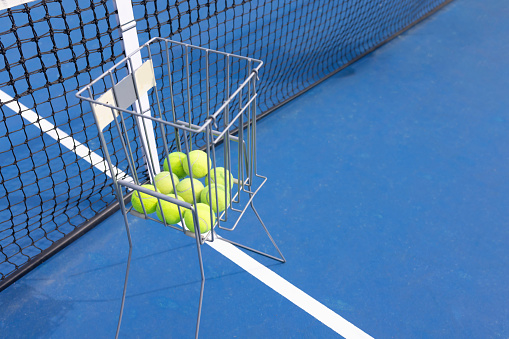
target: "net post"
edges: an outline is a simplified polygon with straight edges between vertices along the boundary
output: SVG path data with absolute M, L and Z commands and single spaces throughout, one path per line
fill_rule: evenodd
M 112 0 L 118 13 L 117 18 L 119 25 L 119 29 L 122 36 L 125 55 L 129 55 L 140 47 L 136 27 L 136 22 L 134 18 L 133 8 L 131 0 Z M 144 124 L 148 125 L 146 134 L 143 134 L 139 137 L 143 138 L 148 149 L 148 153 L 145 156 L 147 168 L 151 167 L 149 163 L 150 161 L 155 171 L 154 175 L 160 172 L 160 167 L 157 152 L 157 145 L 154 132 L 155 129 L 151 120 L 140 117 L 136 117 L 141 127 Z M 139 101 L 139 105 L 134 104 L 135 110 L 141 110 L 140 114 L 151 116 L 149 99 L 147 94 L 140 94 Z M 137 52 L 131 56 L 130 60 L 132 68 L 128 71 L 132 73 L 142 65 L 142 60 L 141 53 Z

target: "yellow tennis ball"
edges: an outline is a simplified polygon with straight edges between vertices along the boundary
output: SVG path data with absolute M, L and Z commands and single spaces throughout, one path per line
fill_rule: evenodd
M 179 183 L 179 179 L 178 176 L 173 173 L 171 173 L 167 171 L 162 171 L 154 177 L 154 184 L 157 188 L 158 191 L 162 193 L 167 195 L 168 194 L 173 193 L 174 190 L 172 182 L 172 175 L 175 186 Z
M 133 207 L 136 211 L 140 213 L 144 213 L 143 205 L 147 214 L 150 214 L 156 212 L 157 198 L 147 194 L 138 191 L 134 191 L 131 197 L 131 202 Z M 153 185 L 143 185 L 140 187 L 143 187 L 153 191 L 157 191 Z M 139 199 L 141 195 L 141 200 Z
M 205 187 L 202 191 L 200 199 L 200 203 L 201 202 L 213 207 L 214 212 L 219 213 L 225 210 L 226 207 L 229 206 L 230 200 L 230 194 L 226 192 L 225 186 L 221 185 L 213 185 Z M 217 201 L 216 198 L 216 186 L 217 188 Z M 208 190 L 210 186 L 210 191 Z
M 226 179 L 228 179 L 228 182 L 232 189 L 234 183 L 233 181 L 234 179 L 231 173 L 223 167 L 222 167 L 211 168 L 210 173 L 211 183 L 214 184 L 222 185 L 226 187 Z M 206 175 L 205 180 L 205 185 L 209 185 L 208 178 Z
M 214 212 L 209 209 L 211 208 L 207 205 L 199 202 L 196 206 L 196 209 L 198 217 L 199 227 L 200 233 L 204 233 L 209 231 L 216 222 L 216 216 Z M 191 232 L 195 231 L 193 215 L 192 211 L 188 209 L 184 213 L 184 221 L 186 226 Z M 211 211 L 212 213 L 212 220 L 211 217 Z
M 191 185 L 191 179 L 194 187 L 194 192 L 196 195 L 196 199 L 199 203 L 200 195 L 204 187 L 202 183 L 196 179 L 186 178 L 179 182 L 176 188 L 177 188 L 177 194 L 181 196 L 185 201 L 191 204 L 194 204 L 193 193 Z
M 156 206 L 156 210 L 159 220 L 163 221 L 163 215 L 166 223 L 171 224 L 177 224 L 181 219 L 181 214 L 183 215 L 186 209 L 180 206 L 180 214 L 178 205 L 164 200 L 160 200 L 161 206 L 160 208 L 159 203 Z M 179 200 L 184 201 L 184 200 L 180 195 L 170 194 L 170 196 Z M 162 206 L 162 212 L 160 211 Z
M 211 163 L 210 159 L 208 157 L 206 152 L 200 150 L 191 151 L 188 155 L 188 158 L 190 162 L 192 171 L 192 176 L 195 178 L 202 178 L 207 175 L 208 170 Z M 191 176 L 188 162 L 184 161 L 183 169 L 187 175 Z
M 185 162 L 186 164 L 187 162 L 187 155 L 181 152 L 173 152 L 168 155 L 167 159 L 165 159 L 163 166 L 163 170 L 166 171 L 171 172 L 178 176 L 179 180 L 185 177 L 186 176 L 186 172 L 185 172 L 183 167 Z M 168 163 L 168 159 L 169 161 L 169 166 Z

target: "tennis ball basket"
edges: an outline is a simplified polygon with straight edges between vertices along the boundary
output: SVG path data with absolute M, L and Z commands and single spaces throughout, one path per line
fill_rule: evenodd
M 281 262 L 285 260 L 256 209 L 253 200 L 268 178 L 257 173 L 256 150 L 256 112 L 258 72 L 262 65 L 262 61 L 161 38 L 153 38 L 79 91 L 75 96 L 90 103 L 97 128 L 106 167 L 124 218 L 129 248 L 125 280 L 117 332 L 118 338 L 125 301 L 132 249 L 132 244 L 129 223 L 130 218 L 137 217 L 157 222 L 195 238 L 202 281 L 195 335 L 198 336 L 205 277 L 201 248 L 205 242 L 223 241 Z M 248 208 L 252 209 L 279 256 L 274 256 L 227 239 L 223 235 L 235 230 Z

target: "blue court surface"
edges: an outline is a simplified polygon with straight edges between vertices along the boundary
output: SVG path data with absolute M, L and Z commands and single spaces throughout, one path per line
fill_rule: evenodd
M 287 260 L 284 264 L 225 246 L 207 245 L 202 246 L 206 277 L 200 333 L 201 338 L 315 338 L 354 337 L 364 334 L 377 338 L 509 338 L 509 81 L 509 3 L 505 1 L 457 0 L 421 23 L 263 119 L 258 124 L 258 171 L 270 179 L 256 198 L 255 205 Z M 0 338 L 112 338 L 115 334 L 129 247 L 122 217 L 119 212 L 0 293 Z M 195 240 L 174 230 L 130 216 L 134 248 L 120 338 L 193 338 L 201 284 Z M 275 253 L 253 213 L 248 214 L 230 238 Z

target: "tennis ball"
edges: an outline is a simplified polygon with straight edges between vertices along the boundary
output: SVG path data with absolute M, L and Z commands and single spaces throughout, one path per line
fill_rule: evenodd
M 163 171 L 161 172 L 155 176 L 154 180 L 154 184 L 157 188 L 158 191 L 162 193 L 167 195 L 168 194 L 173 193 L 174 187 L 173 189 L 172 178 L 171 180 L 172 176 L 175 184 L 175 186 L 179 183 L 179 179 L 178 176 L 173 173 L 171 173 L 167 171 Z
M 181 152 L 173 152 L 168 155 L 167 159 L 165 159 L 163 166 L 163 170 L 166 171 L 171 172 L 178 176 L 179 180 L 185 177 L 186 176 L 186 172 L 185 172 L 183 167 L 185 162 L 187 164 L 186 154 L 185 154 Z M 169 165 L 171 166 L 168 166 L 168 159 L 169 161 Z
M 201 178 L 207 175 L 208 169 L 210 168 L 207 166 L 211 163 L 208 159 L 207 155 L 204 151 L 198 150 L 194 150 L 196 151 L 192 151 L 188 154 L 188 158 L 190 162 L 194 178 Z M 183 168 L 186 174 L 190 176 L 190 172 L 188 162 L 184 161 Z
M 214 184 L 222 185 L 226 187 L 226 179 L 228 179 L 228 181 L 232 189 L 234 183 L 233 181 L 234 179 L 231 173 L 223 167 L 222 167 L 211 168 L 210 173 L 211 183 Z M 205 184 L 208 185 L 208 176 L 206 176 L 205 180 Z M 217 174 L 217 179 L 216 177 Z
M 147 194 L 138 191 L 134 191 L 131 197 L 131 202 L 133 207 L 136 211 L 140 213 L 144 213 L 143 205 L 147 214 L 155 213 L 157 202 L 157 198 Z M 153 185 L 143 185 L 140 187 L 143 187 L 153 191 L 157 191 Z M 140 194 L 141 196 L 141 202 L 140 199 Z
M 217 185 L 217 204 L 216 201 L 216 185 L 210 185 L 211 193 L 209 191 L 209 186 L 205 187 L 202 191 L 200 199 L 200 203 L 201 202 L 213 207 L 214 212 L 219 213 L 225 210 L 226 207 L 229 206 L 230 198 L 229 192 L 225 199 L 225 187 L 222 185 Z M 219 210 L 217 209 L 219 205 Z
M 196 209 L 198 216 L 199 227 L 200 233 L 204 233 L 209 231 L 216 222 L 216 216 L 214 212 L 212 212 L 212 220 L 210 214 L 211 213 L 210 208 L 208 205 L 201 203 L 196 204 Z M 187 209 L 184 213 L 184 219 L 186 227 L 192 232 L 195 232 L 193 214 L 191 210 Z
M 163 214 L 167 224 L 177 224 L 181 219 L 179 211 L 178 205 L 164 200 L 160 200 L 161 206 L 160 207 L 158 202 L 156 205 L 156 210 L 159 220 L 163 221 Z M 184 201 L 184 200 L 180 195 L 170 194 L 170 196 L 179 200 Z M 181 207 L 180 210 L 181 213 L 184 214 L 185 208 Z M 161 207 L 162 207 L 162 214 L 161 212 Z
M 198 180 L 196 179 L 186 178 L 179 182 L 179 183 L 176 188 L 177 190 L 177 194 L 181 196 L 184 200 L 185 201 L 191 204 L 194 204 L 193 193 L 191 185 L 191 180 L 193 181 L 194 189 L 195 195 L 196 193 L 196 198 L 197 202 L 199 202 L 200 194 L 204 187 L 202 183 Z

